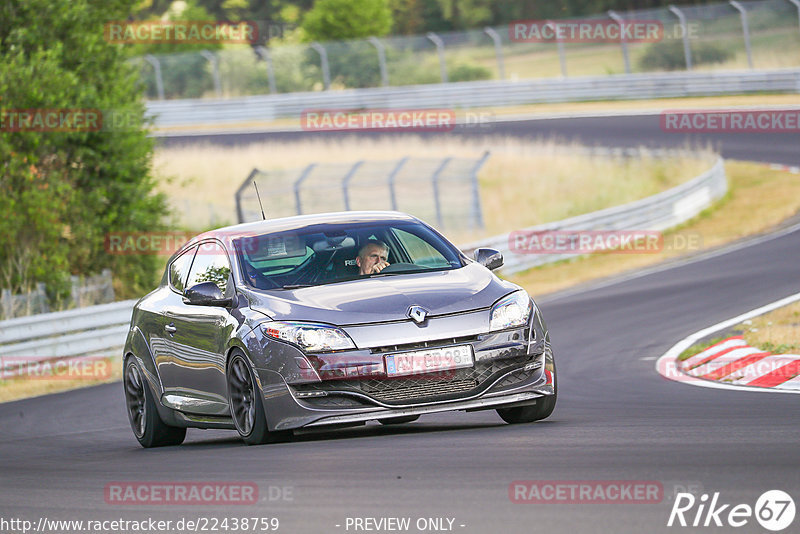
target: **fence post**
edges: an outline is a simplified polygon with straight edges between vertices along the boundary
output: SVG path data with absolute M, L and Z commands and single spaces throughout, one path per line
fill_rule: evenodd
M 219 72 L 218 59 L 214 54 L 207 50 L 203 50 L 199 53 L 212 64 L 212 74 L 214 81 L 215 92 L 218 98 L 222 97 L 221 81 Z
M 13 317 L 14 310 L 13 301 L 13 296 L 10 289 L 3 289 L 0 292 L 0 305 L 4 319 L 9 319 Z
M 71 291 L 70 296 L 71 304 L 76 308 L 81 307 L 81 295 L 80 278 L 76 275 L 70 275 Z
M 350 211 L 349 194 L 349 183 L 351 179 L 357 171 L 360 166 L 365 162 L 363 160 L 355 163 L 351 168 L 345 175 L 342 180 L 342 188 L 344 201 L 345 211 Z
M 443 229 L 443 219 L 441 211 L 439 184 L 439 178 L 444 169 L 451 160 L 451 157 L 446 157 L 433 174 L 432 177 L 432 181 L 434 197 L 437 225 L 439 229 Z
M 387 87 L 389 86 L 388 74 L 386 61 L 385 48 L 383 44 L 380 40 L 373 36 L 366 39 L 376 48 L 378 56 L 380 73 L 382 86 Z
M 498 75 L 500 80 L 504 80 L 505 78 L 504 62 L 501 39 L 498 33 L 492 27 L 485 27 L 484 31 L 492 40 L 494 44 L 498 69 Z
M 144 56 L 144 60 L 148 62 L 153 68 L 156 81 L 156 87 L 159 100 L 165 100 L 165 94 L 164 87 L 160 62 L 154 55 L 149 54 Z
M 552 28 L 555 36 L 556 36 L 557 47 L 562 75 L 564 78 L 568 77 L 567 70 L 565 51 L 564 43 L 562 39 L 558 37 L 558 31 L 554 23 L 548 20 L 545 24 Z
M 473 206 L 474 218 L 477 223 L 478 228 L 484 228 L 484 223 L 482 215 L 482 210 L 480 201 L 478 177 L 477 176 L 478 172 L 490 155 L 490 151 L 485 151 L 470 172 L 473 200 Z
M 620 41 L 622 49 L 625 67 L 625 73 L 630 75 L 631 71 L 629 53 L 628 51 L 627 42 L 624 37 L 624 19 L 613 10 L 609 10 L 608 15 L 611 19 L 618 23 L 620 27 Z
M 737 0 L 730 0 L 730 5 L 736 9 L 740 14 L 743 33 L 749 68 L 754 69 L 753 63 L 750 40 L 748 19 L 746 10 Z
M 105 288 L 103 292 L 104 303 L 114 302 L 115 296 L 113 286 L 113 278 L 112 273 L 110 269 L 105 269 L 101 272 Z
M 436 46 L 439 59 L 441 79 L 442 83 L 448 83 L 448 78 L 445 59 L 444 50 L 444 44 L 442 40 L 438 35 L 433 32 L 428 32 L 426 36 Z
M 402 158 L 388 176 L 387 179 L 390 195 L 392 210 L 397 211 L 398 207 L 396 195 L 395 183 L 395 179 L 397 175 L 404 165 L 405 165 L 409 158 L 407 155 L 406 157 Z
M 687 20 L 683 12 L 674 5 L 670 5 L 668 10 L 677 16 L 682 30 L 682 36 L 685 60 L 686 68 L 688 71 L 692 70 L 692 60 L 690 44 L 689 40 Z
M 50 311 L 46 292 L 46 285 L 42 282 L 38 282 L 36 285 L 36 300 L 38 300 L 38 309 L 36 313 L 46 313 Z
M 313 49 L 320 55 L 321 67 L 323 79 L 324 89 L 329 91 L 330 85 L 330 74 L 328 58 L 326 49 L 322 45 L 317 42 L 312 42 L 309 46 Z
M 269 51 L 265 46 L 259 46 L 255 49 L 258 56 L 265 62 L 267 66 L 268 82 L 271 94 L 277 93 L 276 82 L 275 78 L 274 67 L 271 55 Z
M 254 183 L 256 176 L 261 172 L 256 168 L 254 168 L 245 180 L 236 191 L 235 195 L 236 207 L 238 222 L 242 223 L 246 222 L 244 217 L 244 213 L 241 196 L 253 181 Z
M 295 195 L 296 205 L 296 211 L 298 215 L 302 215 L 302 208 L 300 190 L 302 183 L 308 176 L 315 167 L 316 165 L 314 162 L 304 169 L 298 179 L 294 182 L 293 186 Z
M 800 25 L 800 0 L 788 0 L 797 8 L 798 14 L 798 21 Z

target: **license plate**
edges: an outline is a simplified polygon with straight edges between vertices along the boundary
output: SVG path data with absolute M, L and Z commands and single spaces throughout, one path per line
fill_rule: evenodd
M 471 345 L 460 345 L 451 347 L 435 348 L 390 355 L 386 355 L 386 371 L 388 376 L 399 376 L 472 367 L 474 363 L 473 349 Z

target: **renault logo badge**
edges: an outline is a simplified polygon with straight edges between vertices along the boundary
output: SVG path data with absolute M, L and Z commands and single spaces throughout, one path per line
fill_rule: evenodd
M 426 319 L 428 311 L 421 307 L 416 305 L 410 307 L 407 313 L 408 316 L 418 324 L 423 323 Z

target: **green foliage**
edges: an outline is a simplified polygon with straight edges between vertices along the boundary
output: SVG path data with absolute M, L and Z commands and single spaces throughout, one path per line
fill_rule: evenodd
M 3 111 L 31 109 L 89 109 L 115 113 L 126 119 L 125 127 L 72 131 L 13 131 L 0 127 L 0 261 L 0 284 L 16 291 L 28 291 L 35 282 L 45 282 L 54 299 L 64 298 L 69 274 L 92 274 L 109 267 L 125 285 L 120 296 L 132 296 L 152 286 L 160 260 L 150 256 L 114 256 L 104 252 L 104 236 L 111 231 L 160 230 L 166 201 L 153 193 L 154 183 L 149 171 L 152 145 L 144 130 L 144 109 L 137 86 L 136 70 L 126 63 L 121 50 L 104 42 L 103 26 L 106 21 L 125 19 L 134 0 L 7 0 L 0 7 L 0 105 Z
M 314 3 L 313 8 L 306 13 L 301 26 L 305 33 L 308 41 L 326 41 L 363 38 L 371 36 L 383 36 L 389 33 L 392 26 L 392 16 L 386 0 L 319 0 Z
M 643 56 L 639 60 L 639 66 L 641 70 L 649 71 L 658 70 L 683 70 L 686 66 L 683 44 L 682 40 L 671 40 L 649 45 Z M 710 63 L 721 63 L 733 57 L 735 53 L 732 49 L 713 42 L 700 42 L 691 44 L 692 60 L 695 65 Z
M 449 81 L 454 82 L 469 81 L 491 79 L 492 77 L 492 72 L 488 69 L 482 66 L 463 63 L 458 63 L 448 69 L 448 77 Z

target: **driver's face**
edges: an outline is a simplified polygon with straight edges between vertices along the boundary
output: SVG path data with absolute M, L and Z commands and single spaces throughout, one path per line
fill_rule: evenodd
M 370 274 L 374 274 L 376 266 L 381 266 L 381 264 L 387 264 L 388 255 L 387 251 L 376 245 L 370 245 L 357 259 L 357 265 L 359 266 L 361 275 Z

